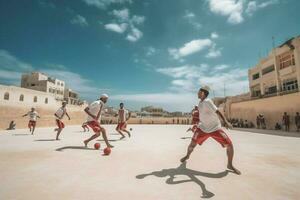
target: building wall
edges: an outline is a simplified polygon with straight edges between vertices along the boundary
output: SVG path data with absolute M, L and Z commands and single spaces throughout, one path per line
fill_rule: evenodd
M 0 129 L 4 129 L 8 127 L 9 122 L 13 120 L 17 123 L 17 128 L 24 128 L 27 126 L 28 118 L 24 118 L 21 116 L 29 111 L 31 107 L 35 107 L 37 111 L 41 115 L 41 119 L 38 120 L 38 125 L 42 127 L 47 126 L 55 126 L 54 115 L 55 111 L 61 106 L 61 102 L 56 100 L 54 96 L 46 93 L 20 87 L 0 85 Z M 83 110 L 86 106 L 88 105 L 84 104 L 80 106 L 71 105 L 67 105 L 67 109 L 70 116 L 72 120 L 70 121 L 65 120 L 67 124 L 80 124 L 86 119 L 86 115 Z M 9 100 L 5 100 L 4 97 L 5 93 L 9 93 Z M 23 101 L 20 101 L 20 96 L 23 95 L 24 99 Z M 48 103 L 46 105 L 45 101 L 46 97 L 48 99 Z M 37 102 L 34 102 L 34 97 L 37 97 Z
M 226 103 L 226 107 L 229 108 L 225 110 L 229 118 L 235 118 L 247 120 L 253 122 L 255 125 L 256 121 L 256 116 L 259 114 L 263 114 L 266 119 L 268 129 L 274 129 L 274 127 L 277 122 L 282 123 L 282 116 L 285 111 L 290 115 L 291 123 L 291 129 L 295 130 L 296 129 L 294 121 L 294 117 L 296 112 L 300 112 L 300 93 L 299 93 L 288 94 L 280 96 L 276 96 L 267 98 L 233 103 Z

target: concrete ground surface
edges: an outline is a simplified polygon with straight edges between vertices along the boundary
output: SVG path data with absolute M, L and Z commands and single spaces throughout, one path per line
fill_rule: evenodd
M 234 143 L 235 151 L 234 163 L 243 173 L 239 176 L 226 170 L 227 159 L 225 150 L 212 139 L 208 139 L 202 146 L 198 146 L 187 163 L 182 164 L 178 161 L 185 153 L 190 140 L 191 133 L 185 133 L 188 126 L 184 125 L 132 125 L 128 127 L 133 128 L 132 137 L 120 141 L 113 126 L 107 124 L 108 136 L 114 146 L 111 155 L 103 156 L 104 141 L 100 137 L 101 150 L 94 150 L 93 146 L 96 141 L 89 144 L 89 148 L 83 148 L 83 140 L 93 133 L 83 133 L 80 126 L 69 126 L 62 133 L 60 141 L 54 141 L 55 135 L 52 128 L 37 128 L 35 135 L 31 136 L 27 129 L 0 132 L 0 199 L 6 200 L 11 199 L 63 199 L 142 200 L 195 200 L 205 198 L 215 199 L 242 200 L 250 199 L 273 200 L 300 199 L 300 138 L 261 134 L 232 130 L 228 133 Z

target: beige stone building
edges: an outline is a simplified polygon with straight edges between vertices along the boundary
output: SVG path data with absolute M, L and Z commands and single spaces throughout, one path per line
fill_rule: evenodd
M 21 87 L 44 92 L 53 94 L 57 100 L 62 100 L 64 99 L 65 87 L 65 82 L 55 78 L 50 77 L 45 74 L 38 72 L 33 72 L 29 74 L 23 74 L 21 78 Z
M 300 72 L 300 35 L 287 41 L 278 47 L 273 49 L 266 58 L 261 59 L 257 65 L 248 71 L 250 92 L 252 98 L 268 97 L 270 96 L 287 94 L 288 93 L 299 92 Z

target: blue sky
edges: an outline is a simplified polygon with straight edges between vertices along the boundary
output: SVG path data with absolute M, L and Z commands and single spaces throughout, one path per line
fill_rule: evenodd
M 161 106 L 171 111 L 189 111 L 197 101 L 196 92 L 201 85 L 208 85 L 212 88 L 211 97 L 224 95 L 224 84 L 226 95 L 234 95 L 248 91 L 247 69 L 258 62 L 259 58 L 265 56 L 272 47 L 272 35 L 277 46 L 289 38 L 300 35 L 299 16 L 300 1 L 294 0 L 165 0 L 31 0 L 22 1 L 16 0 L 0 0 L 0 84 L 20 85 L 20 75 L 25 72 L 40 71 L 64 80 L 69 87 L 79 92 L 82 97 L 90 101 L 96 99 L 100 93 L 105 92 L 109 94 L 111 98 L 109 105 L 115 106 L 122 100 L 130 109 L 138 109 L 142 106 L 149 105 Z

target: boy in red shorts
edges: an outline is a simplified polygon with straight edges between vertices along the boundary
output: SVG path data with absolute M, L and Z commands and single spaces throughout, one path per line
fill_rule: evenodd
M 199 122 L 199 112 L 198 107 L 196 104 L 194 108 L 192 111 L 192 127 L 187 130 L 187 132 L 192 131 L 193 133 L 196 129 Z
M 32 135 L 33 135 L 33 134 L 35 130 L 37 118 L 41 118 L 40 117 L 37 112 L 36 110 L 35 112 L 35 108 L 32 107 L 31 110 L 32 111 L 30 111 L 22 116 L 22 117 L 29 116 L 29 118 L 28 127 Z
M 62 107 L 59 108 L 54 115 L 55 115 L 56 119 L 56 123 L 58 127 L 57 129 L 56 127 L 54 131 L 57 131 L 56 140 L 59 140 L 59 136 L 61 132 L 65 127 L 64 122 L 63 124 L 62 120 L 65 114 L 67 116 L 70 121 L 70 117 L 67 112 L 66 108 L 67 102 L 65 101 L 62 102 Z
M 221 123 L 219 117 L 221 118 L 224 123 L 226 128 L 231 128 L 231 125 L 220 112 L 212 101 L 211 99 L 207 98 L 209 92 L 209 88 L 210 87 L 206 86 L 199 89 L 198 98 L 200 99 L 198 107 L 200 116 L 201 116 L 199 124 L 195 132 L 191 142 L 188 147 L 186 156 L 185 156 L 179 161 L 184 162 L 189 159 L 190 156 L 194 149 L 197 144 L 201 145 L 204 141 L 210 137 L 214 139 L 224 147 L 226 146 L 228 159 L 227 168 L 233 171 L 240 176 L 241 172 L 233 166 L 232 159 L 233 161 L 234 150 L 233 145 L 230 139 L 227 135 L 221 128 Z
M 83 110 L 88 114 L 87 121 L 87 125 L 91 127 L 95 134 L 93 135 L 89 138 L 83 141 L 86 148 L 88 144 L 91 140 L 95 139 L 100 136 L 101 132 L 107 147 L 113 148 L 113 146 L 109 144 L 106 133 L 106 131 L 101 125 L 100 127 L 101 113 L 102 111 L 105 103 L 106 103 L 108 99 L 108 95 L 106 94 L 102 94 L 99 100 L 95 101 L 92 103 L 87 107 Z
M 130 113 L 124 108 L 124 104 L 122 103 L 120 103 L 120 108 L 117 115 L 115 116 L 118 116 L 118 124 L 116 128 L 116 131 L 122 135 L 123 136 L 119 139 L 121 139 L 125 138 L 125 136 L 122 132 L 122 131 L 127 133 L 130 138 L 131 136 L 130 131 L 126 130 L 127 125 L 127 121 L 128 121 L 131 115 L 131 113 Z M 128 116 L 128 117 L 125 116 L 129 115 Z

